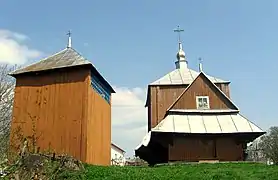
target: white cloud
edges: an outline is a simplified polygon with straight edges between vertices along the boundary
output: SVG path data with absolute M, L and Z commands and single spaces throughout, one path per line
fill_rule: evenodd
M 140 143 L 147 132 L 147 109 L 144 107 L 146 98 L 146 89 L 142 88 L 134 88 L 118 87 L 114 87 L 116 93 L 112 95 L 112 141 L 119 146 L 125 150 L 126 150 L 128 156 L 133 156 L 135 147 Z
M 14 65 L 15 64 L 21 65 L 25 63 L 30 59 L 37 58 L 41 56 L 42 52 L 39 51 L 31 48 L 26 45 L 26 42 L 29 38 L 25 35 L 7 30 L 0 29 L 0 63 L 5 63 Z

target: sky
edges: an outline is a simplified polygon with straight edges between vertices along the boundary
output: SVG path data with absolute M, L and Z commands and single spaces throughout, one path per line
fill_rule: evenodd
M 206 74 L 231 81 L 230 88 L 232 101 L 240 108 L 241 113 L 264 130 L 277 124 L 277 114 L 278 106 L 271 104 L 278 101 L 274 90 L 278 88 L 277 80 L 278 74 L 276 70 L 278 66 L 278 0 L 263 1 L 259 0 L 178 0 L 143 0 L 139 1 L 121 0 L 115 1 L 111 0 L 93 1 L 89 0 L 77 1 L 53 0 L 43 1 L 27 0 L 29 1 L 1 0 L 0 21 L 0 63 L 26 65 L 64 49 L 67 44 L 67 31 L 72 30 L 72 46 L 85 57 L 90 60 L 115 89 L 117 93 L 112 96 L 112 139 L 114 143 L 126 150 L 128 156 L 132 156 L 135 148 L 141 141 L 147 130 L 147 113 L 144 107 L 147 85 L 175 68 L 174 62 L 178 46 L 177 34 L 172 31 L 179 25 L 184 31 L 181 36 L 188 63 L 189 68 L 197 70 L 199 57 L 203 58 L 203 69 Z

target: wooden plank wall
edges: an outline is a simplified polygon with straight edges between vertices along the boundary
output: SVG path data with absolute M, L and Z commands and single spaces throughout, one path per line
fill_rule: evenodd
M 34 131 L 39 139 L 38 139 L 37 144 L 41 150 L 52 150 L 58 153 L 64 153 L 69 154 L 81 160 L 85 160 L 85 156 L 81 152 L 81 147 L 87 145 L 81 139 L 85 137 L 79 135 L 82 134 L 82 120 L 84 120 L 85 114 L 84 110 L 86 105 L 87 84 L 85 82 L 89 71 L 85 71 L 82 69 L 72 69 L 67 71 L 57 71 L 49 73 L 44 73 L 39 75 L 25 76 L 21 76 L 17 78 L 14 101 L 13 111 L 11 140 L 12 144 L 17 144 L 16 137 L 16 132 L 17 128 L 21 128 L 21 133 L 26 136 L 32 136 Z M 35 131 L 31 130 L 34 124 Z
M 90 85 L 91 81 L 89 77 L 87 82 L 88 86 L 88 98 L 89 96 L 88 103 L 88 110 L 87 133 L 87 153 L 86 162 L 92 164 L 99 165 L 103 165 L 107 166 L 111 164 L 111 105 L 104 100 L 98 93 L 96 93 Z
M 233 138 L 230 138 L 218 137 L 216 145 L 217 151 L 217 156 L 220 161 L 241 161 L 244 159 L 243 152 L 243 146 L 240 142 L 238 145 Z
M 230 91 L 229 84 L 227 83 L 216 83 L 215 85 L 228 97 L 230 98 Z
M 188 85 L 177 85 L 175 86 L 150 86 L 149 97 L 150 95 L 150 103 L 148 106 L 148 129 L 155 127 L 164 117 L 167 109 L 177 98 L 185 89 Z M 219 84 L 216 84 L 218 88 L 220 88 L 226 96 L 230 97 L 230 95 L 229 84 L 223 84 L 217 83 Z M 196 107 L 196 101 L 195 99 L 190 101 L 195 104 L 195 109 Z M 204 89 L 200 89 L 199 91 L 205 91 Z
M 148 106 L 149 110 L 149 122 L 152 122 L 148 124 L 151 125 L 151 128 L 155 127 L 164 117 L 167 109 L 177 98 L 182 92 L 186 87 L 186 85 L 181 85 L 177 86 L 151 86 L 150 89 L 150 105 Z
M 214 156 L 215 153 L 213 139 L 192 137 L 183 138 L 179 137 L 174 137 L 173 145 L 169 145 L 169 161 L 184 161 L 195 162 L 200 160 L 215 159 L 222 161 L 238 161 L 243 160 L 243 152 L 241 144 L 236 144 L 235 140 L 231 137 L 215 137 L 216 147 L 216 159 Z

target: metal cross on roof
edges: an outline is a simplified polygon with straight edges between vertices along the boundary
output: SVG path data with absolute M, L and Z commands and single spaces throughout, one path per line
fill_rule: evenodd
M 72 44 L 71 39 L 71 31 L 69 30 L 67 34 L 68 36 L 68 43 L 67 47 L 70 48 L 71 48 Z
M 203 70 L 203 66 L 202 65 L 203 59 L 200 57 L 198 58 L 199 62 L 199 72 L 202 72 Z
M 71 33 L 72 34 L 70 30 L 69 30 L 67 34 L 65 35 L 69 35 L 67 36 L 71 37 Z
M 173 29 L 175 30 L 173 31 L 178 33 L 178 38 L 179 42 L 181 42 L 181 38 L 180 33 L 184 31 L 183 29 L 180 29 L 180 26 L 177 26 L 177 29 Z

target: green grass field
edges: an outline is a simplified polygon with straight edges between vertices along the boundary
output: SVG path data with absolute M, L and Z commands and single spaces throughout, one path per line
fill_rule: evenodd
M 99 180 L 103 179 L 120 180 L 171 180 L 169 179 L 180 180 L 186 179 L 191 180 L 233 180 L 278 180 L 278 166 L 268 166 L 263 164 L 247 163 L 219 163 L 215 164 L 203 164 L 169 165 L 154 167 L 153 168 L 149 167 L 105 167 L 93 166 L 85 165 L 85 172 L 80 173 L 80 175 L 68 175 L 67 179 L 84 179 Z

